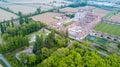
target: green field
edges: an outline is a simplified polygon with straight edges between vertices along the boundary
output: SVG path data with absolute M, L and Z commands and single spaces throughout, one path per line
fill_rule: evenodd
M 93 29 L 97 30 L 95 31 L 99 31 L 104 32 L 110 34 L 117 35 L 115 36 L 120 36 L 120 25 L 118 25 L 107 23 L 101 22 L 103 23 L 101 23 Z

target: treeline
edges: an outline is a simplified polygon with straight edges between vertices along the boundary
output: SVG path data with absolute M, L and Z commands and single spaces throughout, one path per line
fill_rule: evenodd
M 21 18 L 20 16 L 19 20 L 17 20 L 13 18 L 10 18 L 12 19 L 8 21 L 4 21 L 0 23 L 0 30 L 2 34 L 4 34 L 6 30 L 6 28 L 12 26 L 10 27 L 14 27 L 14 25 L 19 25 L 20 26 L 24 23 L 29 24 L 27 23 L 32 22 L 32 19 L 30 18 L 21 16 Z M 19 14 L 21 15 L 21 13 Z
M 0 7 L 0 9 L 2 9 L 9 12 L 14 14 L 17 15 L 17 13 L 16 13 L 8 8 L 9 7 L 6 8 Z
M 1 32 L 2 30 L 4 34 L 3 35 L 6 33 L 12 35 L 10 36 L 23 35 L 24 36 L 36 31 L 40 30 L 41 28 L 45 26 L 43 23 L 39 22 L 32 22 L 28 23 L 23 23 L 21 26 L 17 25 L 4 27 L 2 25 L 1 30 Z
M 0 53 L 4 54 L 5 53 L 10 52 L 18 48 L 25 46 L 29 46 L 29 39 L 26 37 L 21 36 L 23 35 L 20 35 L 12 37 L 7 37 L 5 43 L 0 44 Z
M 86 6 L 87 4 L 87 0 L 74 0 L 76 1 L 72 0 L 68 0 L 74 2 L 74 3 L 69 5 L 69 7 L 73 7 L 74 8 L 82 6 Z

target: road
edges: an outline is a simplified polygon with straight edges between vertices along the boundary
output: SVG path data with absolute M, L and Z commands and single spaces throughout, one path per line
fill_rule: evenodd
M 4 64 L 8 67 L 12 67 L 11 66 L 4 57 L 0 54 L 0 60 L 2 60 Z

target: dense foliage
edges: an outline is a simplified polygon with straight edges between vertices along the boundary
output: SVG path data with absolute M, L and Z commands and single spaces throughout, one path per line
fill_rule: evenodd
M 0 43 L 0 53 L 3 53 L 10 52 L 18 48 L 25 46 L 29 46 L 29 41 L 27 37 L 24 37 L 20 35 L 19 36 L 9 37 L 6 39 L 8 40 L 4 41 L 6 42 L 1 45 Z
M 0 29 L 5 31 L 1 33 L 3 33 L 2 36 L 3 43 L 0 45 L 0 53 L 6 53 L 12 51 L 16 49 L 24 46 L 28 46 L 29 44 L 29 39 L 26 37 L 24 36 L 34 32 L 39 30 L 43 27 L 45 26 L 45 25 L 39 22 L 40 23 L 36 22 L 30 22 L 28 23 L 23 23 L 23 24 L 19 26 L 20 25 L 15 25 L 11 23 L 12 24 L 6 24 L 8 25 L 4 24 L 6 25 L 2 24 L 1 25 L 1 26 L 4 26 Z
M 43 27 L 45 26 L 41 23 L 33 22 L 30 23 L 26 24 L 27 23 L 22 24 L 19 28 L 19 26 L 10 27 L 12 26 L 7 27 L 6 32 L 7 33 L 11 35 L 12 36 L 19 35 L 20 34 L 24 36 L 25 35 L 27 35 L 31 33 L 39 30 Z
M 69 39 L 60 37 L 61 36 L 55 36 L 55 34 L 53 30 L 52 32 L 48 34 L 48 35 L 43 37 L 43 35 L 39 36 L 37 34 L 36 39 L 36 40 L 35 44 L 33 48 L 33 54 L 34 52 L 37 57 L 37 62 L 40 62 L 49 57 L 52 52 L 54 52 L 54 50 L 56 50 L 58 48 L 62 47 L 66 47 L 68 45 Z
M 120 65 L 120 57 L 116 55 L 113 55 L 103 58 L 102 57 L 98 55 L 96 51 L 92 51 L 92 52 L 90 51 L 77 48 L 70 50 L 72 49 L 63 48 L 61 48 L 59 49 L 53 53 L 50 57 L 46 59 L 41 63 L 36 66 L 39 67 L 119 67 Z

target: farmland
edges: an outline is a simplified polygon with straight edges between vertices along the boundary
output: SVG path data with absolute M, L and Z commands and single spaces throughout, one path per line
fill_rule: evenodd
M 13 17 L 14 18 L 16 18 L 19 17 L 11 13 L 5 11 L 1 9 L 0 10 L 0 21 L 9 20 Z
M 108 20 L 110 20 L 120 22 L 120 13 L 116 15 L 115 15 Z
M 67 1 L 61 0 L 30 0 L 32 1 L 26 0 L 10 0 L 7 2 L 18 3 L 34 3 L 45 4 L 54 3 L 52 2 L 61 3 L 61 2 L 72 3 Z
M 47 10 L 52 9 L 52 7 L 40 5 L 28 4 L 27 5 L 21 4 L 17 5 L 19 4 L 8 4 L 10 3 L 7 4 L 3 3 L 5 4 L 1 4 L 0 7 L 11 10 L 12 11 L 15 13 L 18 13 L 19 11 L 23 13 L 24 14 L 26 14 L 35 13 L 37 8 L 40 8 L 42 12 L 43 11 Z
M 32 19 L 36 21 L 41 21 L 47 23 L 45 24 L 50 24 L 51 22 L 55 22 L 59 20 L 55 19 L 55 16 L 59 16 L 62 15 L 58 13 L 54 13 L 48 12 L 49 13 L 45 13 L 40 15 L 33 16 Z
M 62 12 L 65 12 L 68 13 L 66 12 L 71 13 L 76 13 L 79 9 L 80 7 L 75 8 L 69 7 L 67 7 L 59 10 Z M 91 6 L 85 6 L 92 9 L 95 9 L 95 7 Z
M 51 9 L 59 7 L 68 5 L 72 3 L 72 2 L 61 0 L 60 1 L 56 0 L 41 0 L 43 1 L 37 0 L 30 0 L 32 1 L 26 0 L 19 0 L 21 1 L 17 0 L 8 0 L 8 2 L 1 2 L 0 0 L 0 8 L 3 8 L 1 9 L 0 10 L 0 20 L 1 22 L 5 20 L 9 20 L 13 17 L 14 18 L 18 18 L 18 16 L 14 14 L 19 14 L 17 13 L 22 12 L 23 15 L 28 15 L 36 13 L 36 12 L 39 7 L 41 12 L 47 11 Z M 52 19 L 51 21 L 53 21 Z M 2 10 L 3 9 L 5 10 Z
M 93 12 L 101 17 L 107 16 L 106 15 L 110 12 L 108 11 L 103 9 L 97 8 L 93 10 Z
M 10 0 L 7 2 L 0 2 L 0 7 L 7 9 L 15 13 L 18 13 L 19 11 L 23 13 L 24 15 L 32 13 L 35 13 L 37 8 L 40 8 L 42 10 L 40 11 L 45 11 L 58 7 L 65 6 L 71 4 L 71 2 L 66 1 L 62 0 L 58 1 L 59 0 L 41 0 L 43 1 L 35 0 L 30 0 L 32 1 L 26 0 L 21 0 L 23 1 L 19 0 L 21 1 L 15 0 Z
M 18 5 L 10 5 L 12 6 L 6 5 L 8 6 L 4 6 L 4 8 L 9 8 L 9 10 L 11 10 L 16 13 L 21 12 L 24 14 L 34 13 L 35 12 L 37 8 L 29 7 L 30 6 Z
M 78 11 L 78 8 L 75 8 L 67 7 L 59 10 L 62 12 L 74 12 L 74 13 Z
M 103 23 L 100 23 L 97 27 L 96 25 L 95 30 L 99 31 L 110 34 L 118 36 L 120 36 L 120 26 L 118 25 L 111 24 L 102 22 Z

